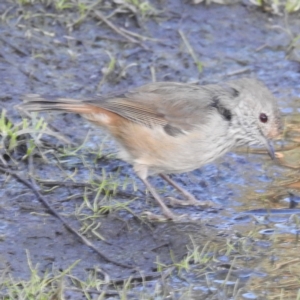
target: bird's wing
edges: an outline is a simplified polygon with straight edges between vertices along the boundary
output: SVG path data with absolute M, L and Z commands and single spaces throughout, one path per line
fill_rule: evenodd
M 90 99 L 88 102 L 117 114 L 129 120 L 149 127 L 156 126 L 162 126 L 173 134 L 191 130 L 196 127 L 206 122 L 207 118 L 209 118 L 211 113 L 218 111 L 226 118 L 230 118 L 231 109 L 235 107 L 239 100 L 237 89 L 229 86 L 211 85 L 197 86 L 199 85 L 177 83 L 173 82 L 162 82 L 149 84 L 135 89 L 120 97 L 105 99 Z

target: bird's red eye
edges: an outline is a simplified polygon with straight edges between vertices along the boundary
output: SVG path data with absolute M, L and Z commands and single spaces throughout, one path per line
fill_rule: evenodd
M 259 118 L 262 123 L 266 123 L 268 121 L 268 117 L 265 113 L 261 113 L 259 117 Z

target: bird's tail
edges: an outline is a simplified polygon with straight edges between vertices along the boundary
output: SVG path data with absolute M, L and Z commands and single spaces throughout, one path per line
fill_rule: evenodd
M 69 98 L 63 98 L 44 96 L 39 95 L 35 94 L 28 94 L 23 97 L 23 104 L 16 106 L 19 110 L 40 112 L 38 111 L 67 111 L 75 113 L 84 114 L 93 113 L 95 110 L 95 106 L 90 103 L 80 100 Z M 96 108 L 99 109 L 99 107 Z
M 117 122 L 122 118 L 116 114 L 103 108 L 99 105 L 89 100 L 80 100 L 69 98 L 64 98 L 47 96 L 43 96 L 35 94 L 28 94 L 23 97 L 23 103 L 17 106 L 18 109 L 22 111 L 30 111 L 34 112 L 47 111 L 62 111 L 81 114 L 81 115 L 90 121 L 95 123 L 101 126 L 108 126 L 113 125 Z

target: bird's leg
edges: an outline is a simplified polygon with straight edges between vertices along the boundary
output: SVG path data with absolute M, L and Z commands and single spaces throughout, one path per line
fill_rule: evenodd
M 150 184 L 148 180 L 141 177 L 140 178 L 143 182 L 152 195 L 159 205 L 165 217 L 166 217 L 173 220 L 178 218 L 178 216 L 171 211 L 165 204 L 159 195 L 156 191 L 154 187 Z
M 175 214 L 168 208 L 159 195 L 156 190 L 150 183 L 147 178 L 148 176 L 148 166 L 144 164 L 138 163 L 134 165 L 134 169 L 139 178 L 142 180 L 146 187 L 150 192 L 159 205 L 161 209 L 164 216 L 168 219 L 175 221 L 175 220 L 179 220 L 186 217 L 185 215 L 181 215 L 179 216 Z M 146 213 L 150 219 L 162 220 L 161 216 L 154 215 L 150 213 Z
M 161 178 L 165 180 L 167 182 L 183 195 L 185 197 L 186 201 L 182 200 L 179 200 L 172 197 L 170 197 L 170 199 L 173 204 L 186 205 L 201 206 L 205 207 L 209 207 L 213 206 L 213 203 L 210 201 L 200 201 L 195 198 L 192 194 L 185 189 L 180 186 L 175 182 L 168 176 L 164 174 L 159 174 Z

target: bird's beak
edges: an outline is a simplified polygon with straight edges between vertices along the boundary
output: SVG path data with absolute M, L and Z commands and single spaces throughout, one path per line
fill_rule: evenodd
M 275 159 L 275 151 L 273 145 L 273 144 L 270 140 L 266 139 L 265 140 L 265 145 L 269 155 L 272 158 L 270 159 Z

